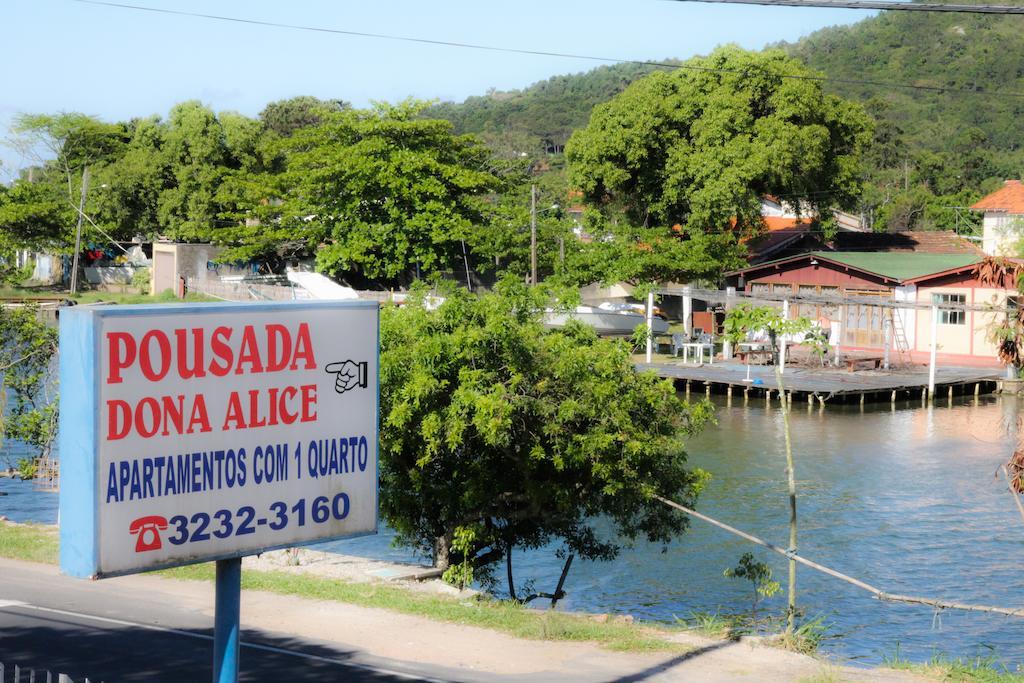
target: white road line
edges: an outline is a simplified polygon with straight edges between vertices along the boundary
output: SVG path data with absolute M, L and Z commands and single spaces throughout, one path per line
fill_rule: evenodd
M 134 627 L 208 641 L 212 641 L 214 637 L 193 632 L 154 625 L 40 606 L 14 600 L 0 600 L 0 609 L 14 607 L 68 616 L 121 626 Z M 430 683 L 446 683 L 441 679 L 436 679 L 358 663 L 350 661 L 320 656 L 261 644 L 242 642 L 241 647 L 343 666 L 347 666 L 376 673 L 384 674 L 409 680 L 426 681 Z

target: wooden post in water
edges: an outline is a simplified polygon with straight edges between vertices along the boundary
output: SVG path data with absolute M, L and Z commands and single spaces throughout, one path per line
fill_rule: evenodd
M 897 391 L 894 389 L 891 394 L 891 403 L 895 404 L 897 399 Z
M 978 397 L 980 393 L 980 383 L 976 383 L 974 389 L 974 397 Z
M 930 401 L 934 397 L 935 387 L 937 341 L 938 309 L 937 304 L 933 304 L 931 310 L 932 314 L 931 327 L 931 342 L 929 372 L 928 397 Z
M 710 381 L 705 383 L 706 393 L 706 397 L 710 398 L 711 392 L 711 385 Z

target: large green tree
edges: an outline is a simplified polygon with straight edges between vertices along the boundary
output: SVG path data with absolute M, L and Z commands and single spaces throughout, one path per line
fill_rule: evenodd
M 722 231 L 735 221 L 741 228 L 756 228 L 760 222 L 760 198 L 768 194 L 799 202 L 808 211 L 822 211 L 830 207 L 853 208 L 861 190 L 860 151 L 870 139 L 871 123 L 860 106 L 824 93 L 813 72 L 780 51 L 752 52 L 726 46 L 705 57 L 693 58 L 671 73 L 657 72 L 637 81 L 610 102 L 595 107 L 588 125 L 574 134 L 567 147 L 571 181 L 582 190 L 590 204 L 623 211 L 631 223 L 652 227 L 667 227 L 678 224 L 689 233 Z
M 559 331 L 545 330 L 540 319 L 549 300 L 538 290 L 506 278 L 493 293 L 478 296 L 455 291 L 434 311 L 419 297 L 406 306 L 383 308 L 381 324 L 381 513 L 403 542 L 434 556 L 441 566 L 462 564 L 481 572 L 504 557 L 512 581 L 510 551 L 515 547 L 535 548 L 557 540 L 563 552 L 591 559 L 613 559 L 623 543 L 640 536 L 663 543 L 685 530 L 687 519 L 650 500 L 653 493 L 692 503 L 707 475 L 688 466 L 680 436 L 697 431 L 709 416 L 709 405 L 683 403 L 670 383 L 634 370 L 627 343 L 600 339 L 582 324 Z
M 416 274 L 427 275 L 462 267 L 464 243 L 483 222 L 483 200 L 503 183 L 490 169 L 488 151 L 474 138 L 453 136 L 449 122 L 416 118 L 424 105 L 408 102 L 393 106 L 381 105 L 372 110 L 322 112 L 320 124 L 301 128 L 279 142 L 286 165 L 285 173 L 265 179 L 261 186 L 247 185 L 246 192 L 256 202 L 250 207 L 260 221 L 235 230 L 233 237 L 244 248 L 253 244 L 267 247 L 267 230 L 298 240 L 315 253 L 320 271 L 342 278 L 354 275 L 387 284 L 406 283 Z

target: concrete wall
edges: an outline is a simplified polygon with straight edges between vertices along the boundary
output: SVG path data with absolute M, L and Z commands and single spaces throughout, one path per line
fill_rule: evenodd
M 936 332 L 937 342 L 937 353 L 970 358 L 979 363 L 998 365 L 996 344 L 987 338 L 991 326 L 1006 315 L 1002 312 L 966 311 L 964 324 L 948 324 L 938 323 Z M 963 294 L 967 304 L 1005 307 L 1008 295 L 1013 296 L 1014 292 L 1000 289 L 964 286 L 920 287 L 916 297 L 919 303 L 930 304 L 935 294 Z M 932 310 L 917 310 L 916 342 L 912 347 L 914 351 L 923 354 L 930 354 Z
M 218 279 L 218 274 L 210 269 L 213 262 L 224 248 L 206 244 L 153 243 L 153 271 L 151 277 L 151 294 L 158 294 L 168 289 L 176 291 L 180 278 L 184 277 L 186 281 L 204 282 L 209 279 Z
M 983 231 L 983 239 L 982 246 L 985 254 L 1000 256 L 1016 256 L 1019 244 L 1024 234 L 1024 216 L 1017 214 L 1008 214 L 1004 212 L 987 211 L 984 215 L 982 227 Z

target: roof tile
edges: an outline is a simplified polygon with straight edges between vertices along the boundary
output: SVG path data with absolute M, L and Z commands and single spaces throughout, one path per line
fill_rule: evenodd
M 1006 180 L 1003 187 L 978 201 L 970 208 L 978 210 L 1002 211 L 1012 214 L 1024 214 L 1024 184 L 1019 180 Z

